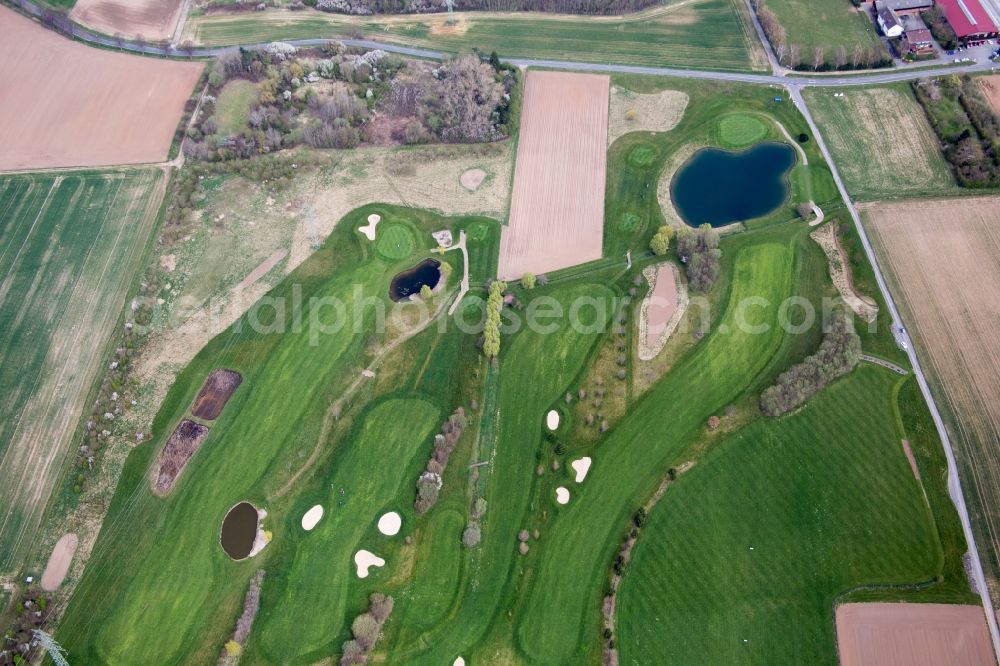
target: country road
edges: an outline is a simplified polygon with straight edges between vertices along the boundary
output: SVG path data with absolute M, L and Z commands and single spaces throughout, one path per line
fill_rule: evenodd
M 875 274 L 878 286 L 890 311 L 894 333 L 903 330 L 902 321 L 858 212 L 845 186 L 833 159 L 801 93 L 803 87 L 843 87 L 890 83 L 940 75 L 1000 71 L 1000 65 L 990 62 L 926 69 L 901 69 L 857 75 L 805 76 L 792 73 L 779 65 L 755 16 L 751 11 L 755 29 L 767 53 L 773 74 L 754 74 L 611 64 L 578 63 L 573 61 L 502 58 L 506 62 L 519 66 L 594 72 L 620 73 L 771 85 L 784 88 L 805 118 L 819 148 L 829 166 L 838 190 L 852 218 Z M 906 344 L 906 352 L 941 439 L 948 463 L 948 490 L 959 515 L 969 550 L 972 573 L 982 601 L 994 647 L 994 657 L 1000 656 L 1000 635 L 963 493 L 951 441 L 912 344 Z M 65 29 L 76 39 L 107 47 L 174 58 L 212 57 L 235 50 L 238 46 L 180 49 L 170 46 L 143 45 L 102 35 L 70 23 Z M 382 50 L 412 57 L 440 60 L 449 55 L 440 52 L 359 39 L 331 38 L 325 39 L 287 40 L 296 46 L 317 46 L 336 39 L 348 45 Z M 43 10 L 31 0 L 10 0 L 25 12 L 37 17 L 42 17 Z M 1000 14 L 1000 0 L 989 0 L 990 12 Z M 247 44 L 247 48 L 260 47 L 264 44 Z

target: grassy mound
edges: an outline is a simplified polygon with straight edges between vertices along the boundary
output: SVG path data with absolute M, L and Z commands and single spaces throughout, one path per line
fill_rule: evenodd
M 759 141 L 767 135 L 767 128 L 763 121 L 754 116 L 746 114 L 731 114 L 722 118 L 719 123 L 719 132 L 721 143 L 731 147 L 743 147 Z
M 640 144 L 631 150 L 628 156 L 628 161 L 632 166 L 639 167 L 645 167 L 650 165 L 657 157 L 657 151 L 655 147 L 645 144 Z

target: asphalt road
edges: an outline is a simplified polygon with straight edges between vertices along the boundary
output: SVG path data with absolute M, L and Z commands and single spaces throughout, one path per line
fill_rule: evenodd
M 901 318 L 860 218 L 833 160 L 801 94 L 803 87 L 846 87 L 889 83 L 941 75 L 992 71 L 1000 68 L 997 64 L 991 62 L 927 69 L 902 69 L 858 75 L 805 76 L 787 71 L 779 65 L 763 37 L 759 23 L 754 19 L 755 29 L 764 42 L 773 74 L 753 74 L 608 64 L 584 63 L 560 60 L 504 59 L 508 63 L 520 66 L 595 72 L 639 74 L 643 75 L 766 84 L 787 88 L 789 95 L 805 118 L 831 171 L 839 192 L 846 204 L 875 273 L 878 285 L 891 314 L 893 330 L 906 339 Z M 951 441 L 911 342 L 906 345 L 906 351 L 923 395 L 926 400 L 943 445 L 948 464 L 948 483 L 949 493 L 959 514 L 972 562 L 972 574 L 981 597 L 993 643 L 995 656 L 1000 655 L 1000 634 L 971 525 Z M 83 41 L 119 49 L 171 57 L 213 57 L 235 50 L 236 46 L 229 47 L 180 49 L 117 40 L 82 28 L 74 24 L 71 28 L 73 36 Z M 344 44 L 382 50 L 413 57 L 439 60 L 448 55 L 440 52 L 383 43 L 371 40 L 340 39 Z M 43 11 L 30 0 L 14 0 L 25 12 L 41 17 Z M 329 39 L 289 40 L 295 46 L 314 46 L 328 43 Z M 1000 0 L 988 0 L 989 9 L 1000 13 Z M 253 49 L 264 44 L 245 45 Z

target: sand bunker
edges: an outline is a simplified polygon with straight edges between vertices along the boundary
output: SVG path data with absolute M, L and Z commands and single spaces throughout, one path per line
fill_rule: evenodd
M 376 228 L 381 220 L 381 216 L 373 213 L 368 216 L 368 224 L 361 227 L 357 230 L 362 233 L 370 241 L 374 241 L 376 237 Z
M 561 486 L 556 489 L 556 500 L 558 504 L 564 505 L 568 503 L 570 498 L 570 493 L 568 489 Z
M 355 554 L 354 559 L 357 569 L 357 577 L 364 578 L 368 577 L 370 567 L 381 567 L 385 565 L 385 560 L 366 550 L 361 549 Z
M 324 514 L 324 508 L 320 505 L 315 505 L 304 514 L 301 520 L 301 525 L 304 530 L 311 531 L 318 523 Z
M 401 528 L 401 516 L 396 512 L 389 512 L 380 517 L 378 524 L 378 529 L 383 535 L 392 536 L 398 534 Z
M 207 420 L 213 420 L 217 418 L 232 395 L 242 382 L 242 375 L 236 371 L 225 369 L 219 369 L 213 371 L 206 379 L 192 406 L 192 415 Z
M 475 191 L 481 185 L 487 174 L 483 169 L 475 168 L 466 171 L 461 174 L 460 179 L 461 185 L 470 191 Z
M 56 590 L 64 580 L 67 574 L 78 543 L 77 534 L 67 533 L 58 540 L 54 547 L 40 581 L 42 589 L 50 592 Z
M 155 491 L 162 494 L 169 492 L 189 460 L 196 452 L 208 434 L 209 429 L 205 426 L 184 418 L 177 426 L 160 453 L 155 475 L 153 482 Z
M 584 457 L 572 462 L 571 465 L 576 474 L 575 480 L 578 484 L 584 481 L 592 464 L 592 459 L 589 457 Z
M 929 666 L 943 664 L 960 664 L 965 666 L 995 664 L 991 643 L 983 610 L 980 606 L 913 603 L 859 603 L 842 605 L 836 609 L 836 624 L 841 666 Z
M 649 266 L 642 271 L 651 287 L 650 293 L 642 302 L 640 312 L 640 330 L 638 355 L 640 360 L 647 361 L 657 357 L 685 313 L 688 303 L 688 296 L 686 286 L 680 278 L 676 266 L 670 262 L 657 267 Z
M 547 427 L 550 431 L 554 431 L 558 429 L 560 421 L 560 415 L 558 411 L 554 410 L 550 410 L 547 414 L 546 419 L 546 423 Z
M 465 666 L 465 661 L 463 657 L 459 656 L 454 661 L 452 666 Z

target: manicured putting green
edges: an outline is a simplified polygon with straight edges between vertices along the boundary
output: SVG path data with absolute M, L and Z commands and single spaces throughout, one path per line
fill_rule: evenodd
M 720 140 L 726 145 L 733 147 L 742 147 L 756 142 L 765 137 L 767 133 L 767 127 L 759 118 L 745 114 L 733 114 L 723 117 L 719 124 Z
M 400 223 L 393 223 L 379 229 L 376 244 L 377 252 L 389 260 L 397 260 L 405 258 L 413 253 L 416 242 L 413 232 L 408 226 Z
M 631 165 L 642 168 L 650 165 L 656 158 L 657 152 L 654 147 L 647 145 L 639 145 L 632 150 L 628 156 L 628 160 Z

